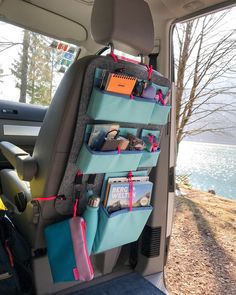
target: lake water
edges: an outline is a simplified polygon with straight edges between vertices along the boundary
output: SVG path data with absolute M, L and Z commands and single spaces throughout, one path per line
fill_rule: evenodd
M 208 191 L 208 189 L 214 189 L 217 194 L 232 199 L 236 200 L 236 145 L 225 145 L 194 142 L 184 141 L 180 144 L 177 165 L 177 175 L 186 174 L 190 175 L 189 178 L 192 187 L 200 189 L 204 191 Z

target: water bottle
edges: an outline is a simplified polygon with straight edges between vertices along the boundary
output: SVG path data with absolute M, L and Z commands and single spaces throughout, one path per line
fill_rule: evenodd
M 93 195 L 88 198 L 88 202 L 85 210 L 83 214 L 83 217 L 86 223 L 86 238 L 88 253 L 90 256 L 92 249 L 92 248 L 96 233 L 97 229 L 98 221 L 98 210 L 100 202 L 100 198 L 96 196 Z

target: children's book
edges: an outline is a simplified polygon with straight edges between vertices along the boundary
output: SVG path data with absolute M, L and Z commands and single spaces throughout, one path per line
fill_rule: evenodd
M 110 183 L 107 193 L 107 198 L 104 202 L 104 207 L 110 212 L 129 207 L 129 198 L 130 186 L 129 182 L 122 182 L 118 183 L 116 182 L 114 183 Z M 133 185 L 132 206 L 135 207 L 139 207 L 146 206 L 150 205 L 152 189 L 153 184 L 149 181 L 133 181 Z

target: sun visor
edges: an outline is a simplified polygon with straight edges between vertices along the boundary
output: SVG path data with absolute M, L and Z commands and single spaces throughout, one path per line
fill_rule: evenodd
M 105 45 L 112 42 L 115 48 L 126 52 L 135 55 L 141 54 L 146 55 L 152 52 L 154 45 L 154 30 L 152 17 L 149 6 L 144 0 L 95 0 L 92 12 L 91 21 L 91 32 L 95 42 Z
M 69 42 L 70 43 L 78 44 L 82 41 L 85 41 L 87 38 L 87 32 L 83 26 L 76 22 L 68 19 L 49 11 L 24 1 L 6 0 L 1 3 L 0 9 L 0 20 L 15 24 L 33 31 Z

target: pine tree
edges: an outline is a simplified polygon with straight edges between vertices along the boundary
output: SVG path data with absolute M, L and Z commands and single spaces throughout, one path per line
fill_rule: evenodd
M 17 83 L 16 85 L 20 90 L 20 102 L 26 102 L 26 98 L 29 98 L 30 103 L 34 104 L 49 105 L 52 97 L 53 87 L 53 81 L 57 56 L 54 49 L 54 52 L 49 46 L 49 42 L 47 37 L 31 32 L 24 30 L 24 33 L 22 46 L 23 48 L 18 57 L 13 63 L 11 71 L 15 75 Z

